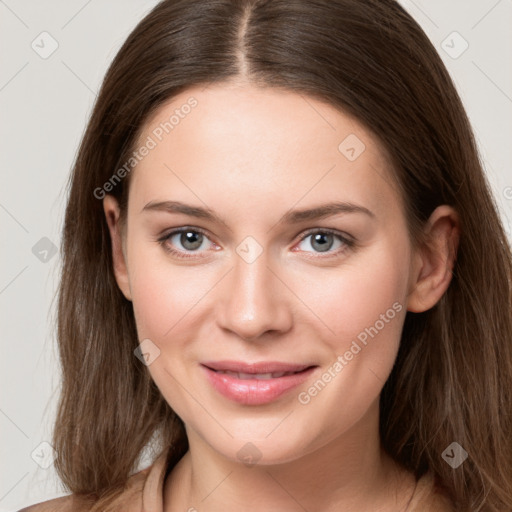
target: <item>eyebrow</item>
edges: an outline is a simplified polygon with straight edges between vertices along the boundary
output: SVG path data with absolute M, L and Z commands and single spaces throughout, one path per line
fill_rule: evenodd
M 317 220 L 342 213 L 353 214 L 355 213 L 364 214 L 374 219 L 375 215 L 372 211 L 362 206 L 347 202 L 331 202 L 311 208 L 299 210 L 291 210 L 284 214 L 278 224 L 295 224 L 306 221 Z M 171 213 L 178 213 L 207 220 L 212 222 L 221 224 L 227 227 L 227 223 L 210 209 L 186 204 L 178 201 L 151 201 L 142 208 L 141 212 L 150 211 L 161 211 Z

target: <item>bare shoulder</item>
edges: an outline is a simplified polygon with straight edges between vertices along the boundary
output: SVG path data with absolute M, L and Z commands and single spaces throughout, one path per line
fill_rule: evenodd
M 18 511 L 19 512 L 87 512 L 90 507 L 87 503 L 73 495 L 68 495 L 53 499 L 52 499 L 29 506 Z
M 412 512 L 430 512 L 435 510 L 437 512 L 454 512 L 455 508 L 448 497 L 443 491 L 441 487 L 437 485 L 435 476 L 431 473 L 426 473 L 418 482 L 414 494 L 409 504 L 409 510 Z
M 88 512 L 92 509 L 98 510 L 108 506 L 108 510 L 115 510 L 121 512 L 129 512 L 140 511 L 142 508 L 142 491 L 150 468 L 147 468 L 130 476 L 126 484 L 121 488 L 112 489 L 100 499 L 95 500 L 84 495 L 72 494 L 52 499 L 29 506 L 16 512 Z
M 432 500 L 432 509 L 441 512 L 454 512 L 455 508 L 452 503 L 447 494 L 440 489 L 436 487 L 433 493 Z

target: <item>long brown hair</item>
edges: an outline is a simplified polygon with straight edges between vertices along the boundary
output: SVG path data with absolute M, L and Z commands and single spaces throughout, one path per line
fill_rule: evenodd
M 320 99 L 356 117 L 378 137 L 390 153 L 405 208 L 411 239 L 415 244 L 422 243 L 421 228 L 437 205 L 452 205 L 459 214 L 462 230 L 452 282 L 437 306 L 423 313 L 407 313 L 398 358 L 381 396 L 381 441 L 388 454 L 418 477 L 430 470 L 458 510 L 512 511 L 512 265 L 510 248 L 479 160 L 472 131 L 459 96 L 438 54 L 418 24 L 393 0 L 163 0 L 139 23 L 117 54 L 106 75 L 76 159 L 70 182 L 63 234 L 63 264 L 58 306 L 58 340 L 62 373 L 62 388 L 53 440 L 57 455 L 56 470 L 69 491 L 96 499 L 119 491 L 140 460 L 140 454 L 153 435 L 161 449 L 171 445 L 174 465 L 188 448 L 184 425 L 163 398 L 143 364 L 133 354 L 138 342 L 132 306 L 119 291 L 112 270 L 111 243 L 100 199 L 113 175 L 131 156 L 143 125 L 159 106 L 190 86 L 241 79 L 263 87 L 275 87 Z M 453 442 L 459 443 L 470 456 L 455 470 L 442 459 L 442 452 Z M 126 210 L 130 173 L 108 188 Z

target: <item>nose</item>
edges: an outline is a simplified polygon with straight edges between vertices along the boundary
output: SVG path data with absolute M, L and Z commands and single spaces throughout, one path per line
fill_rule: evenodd
M 280 276 L 278 269 L 271 268 L 265 251 L 255 261 L 248 263 L 242 258 L 235 254 L 234 259 L 234 267 L 223 280 L 222 288 L 217 291 L 220 295 L 217 304 L 217 323 L 222 329 L 234 333 L 239 337 L 248 341 L 253 341 L 286 332 L 292 327 L 292 311 L 290 302 L 292 294 Z

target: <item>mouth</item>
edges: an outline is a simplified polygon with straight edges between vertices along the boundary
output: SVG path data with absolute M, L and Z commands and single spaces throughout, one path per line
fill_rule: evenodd
M 226 398 L 244 405 L 260 405 L 272 402 L 308 379 L 318 366 L 314 365 L 273 362 L 245 363 L 232 361 L 205 362 L 200 365 L 206 375 L 207 379 L 214 389 Z

